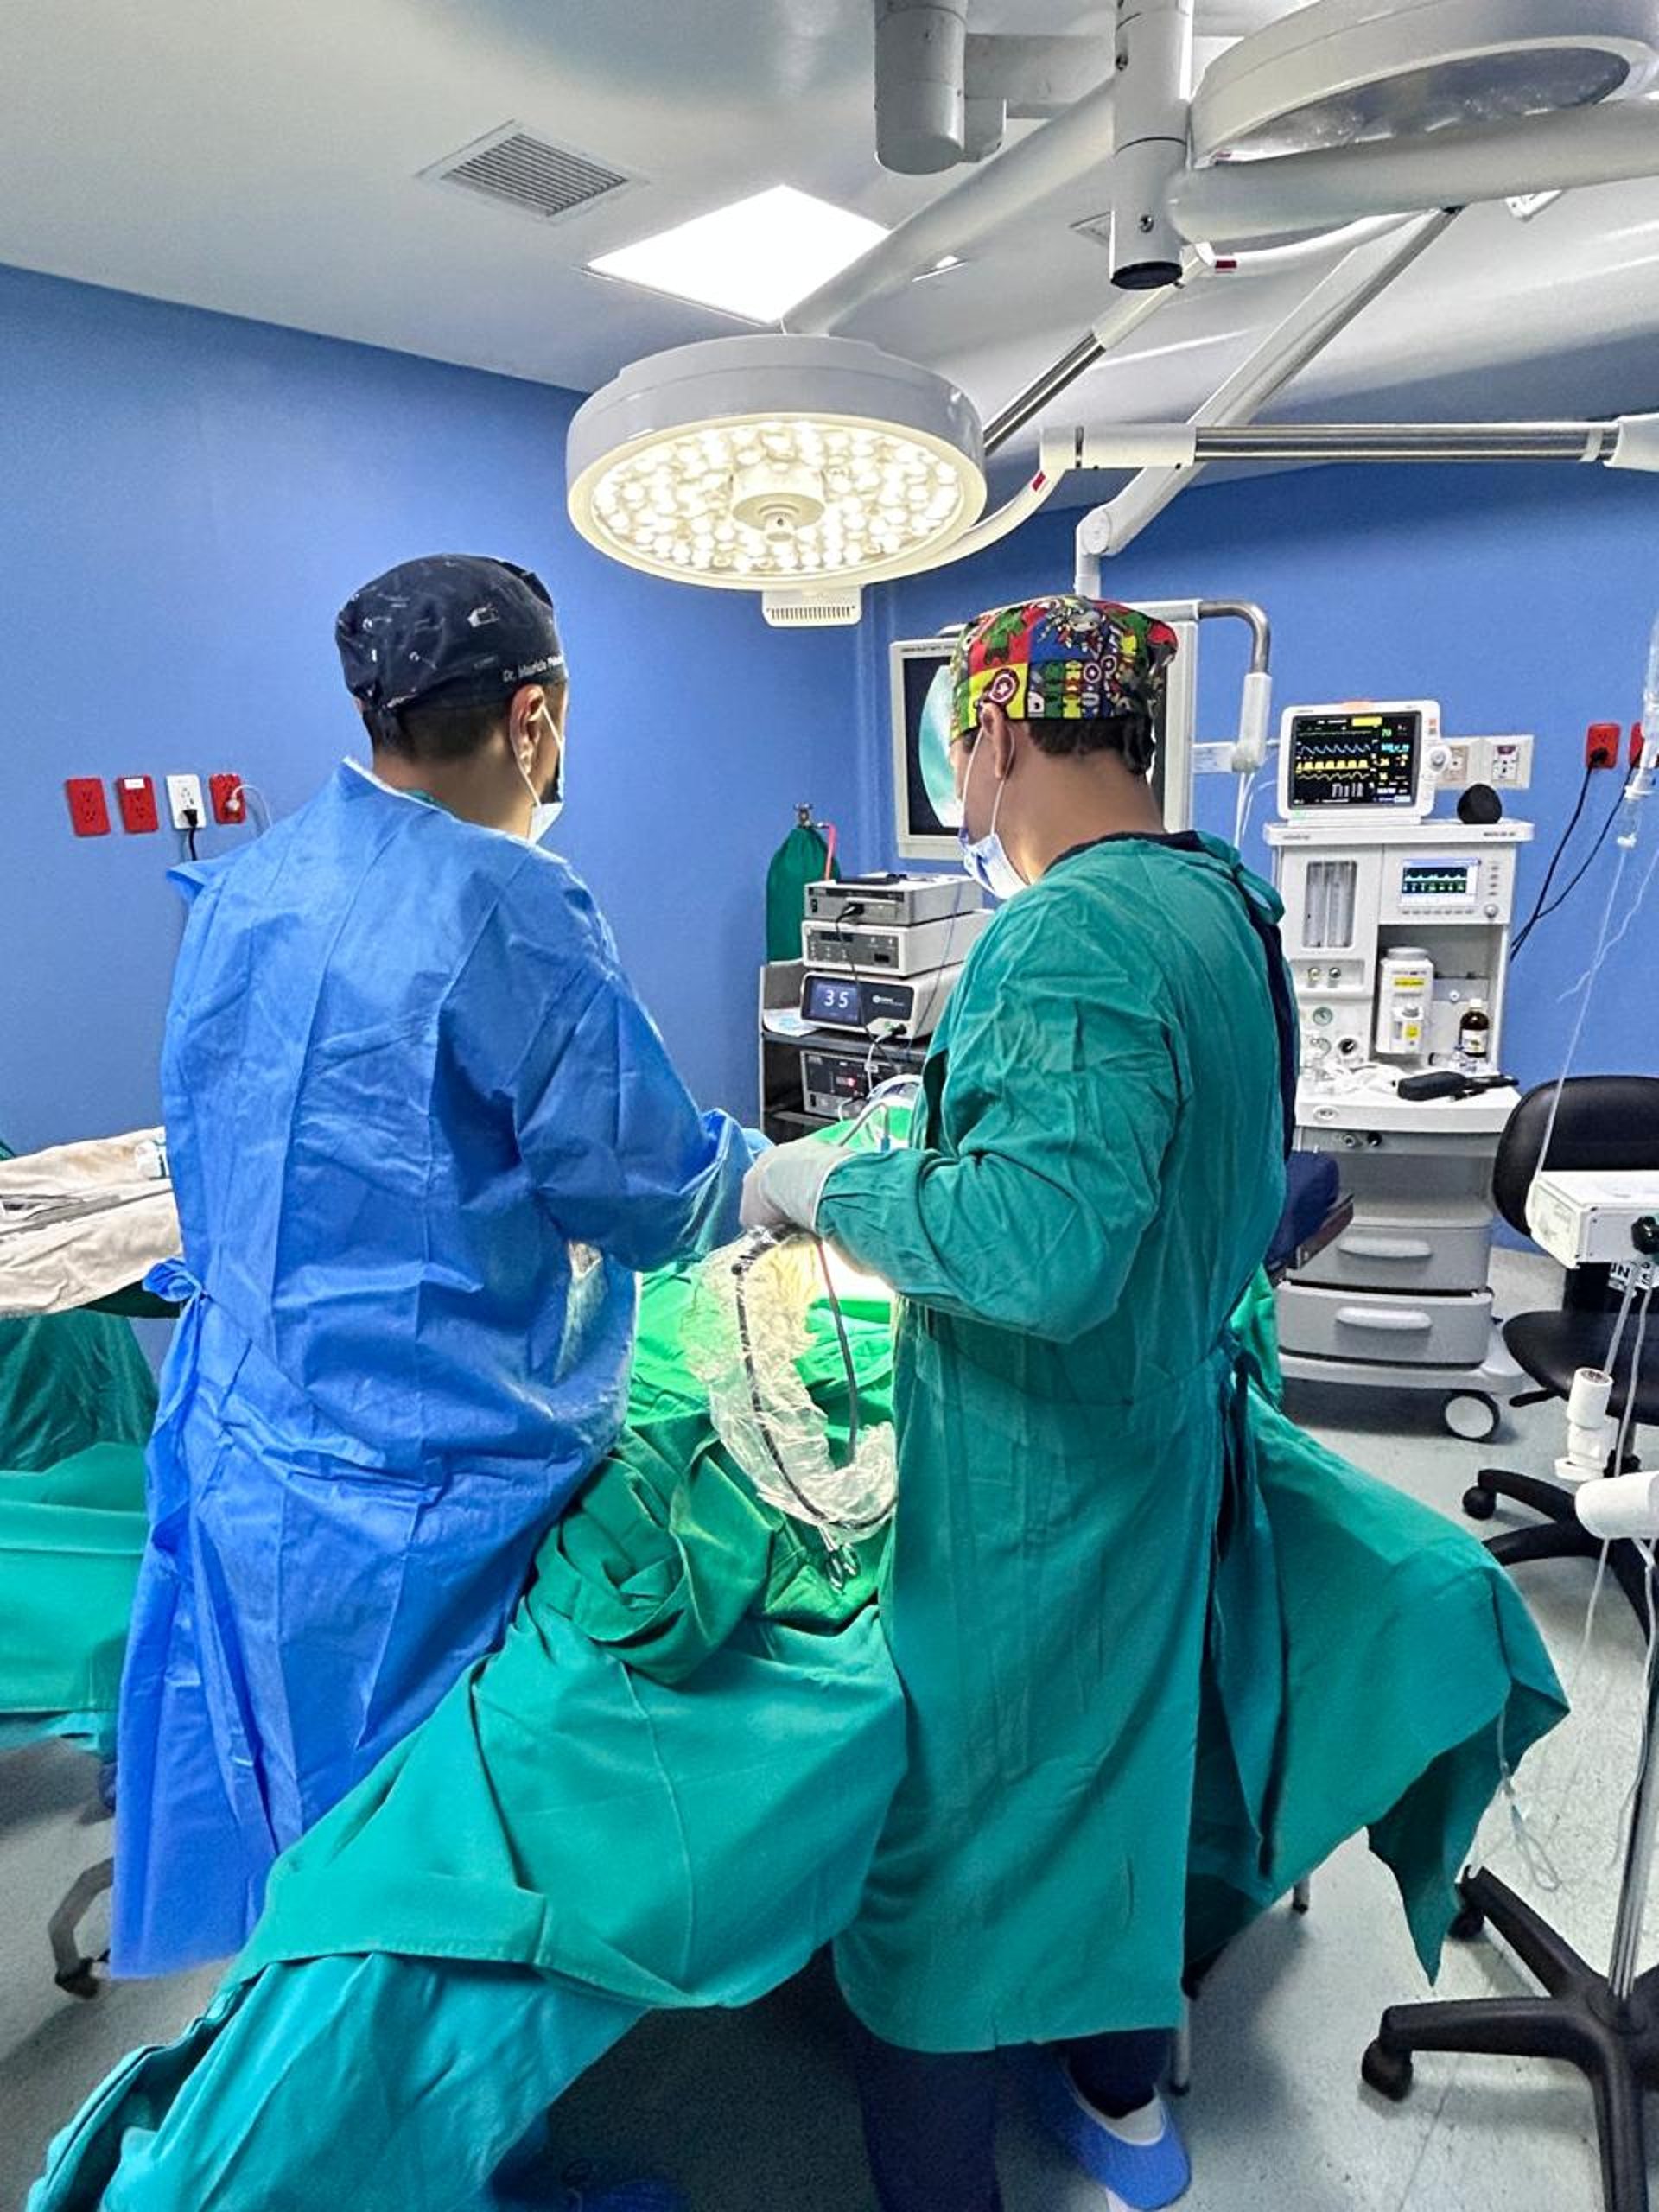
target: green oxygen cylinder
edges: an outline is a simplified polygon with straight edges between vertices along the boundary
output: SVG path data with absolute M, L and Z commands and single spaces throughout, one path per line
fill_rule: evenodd
M 798 806 L 796 824 L 772 859 L 766 878 L 766 956 L 768 962 L 794 962 L 803 958 L 802 926 L 808 885 L 837 875 L 833 825 L 814 823 L 810 805 Z

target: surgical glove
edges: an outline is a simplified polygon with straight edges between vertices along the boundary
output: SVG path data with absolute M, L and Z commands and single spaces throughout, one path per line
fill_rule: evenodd
M 772 1148 L 772 1141 L 760 1130 L 744 1127 L 741 1132 L 746 1145 L 751 1163 L 754 1162 Z
M 834 1145 L 808 1138 L 774 1147 L 754 1162 L 745 1179 L 740 1217 L 745 1229 L 783 1231 L 794 1228 L 813 1230 L 824 1183 L 846 1155 Z

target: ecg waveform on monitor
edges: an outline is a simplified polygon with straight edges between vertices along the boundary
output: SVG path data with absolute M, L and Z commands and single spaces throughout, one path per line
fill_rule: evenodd
M 1415 777 L 1416 747 L 1414 734 L 1376 717 L 1344 717 L 1340 730 L 1301 728 L 1294 731 L 1291 767 L 1292 801 L 1298 805 L 1370 806 L 1410 803 Z

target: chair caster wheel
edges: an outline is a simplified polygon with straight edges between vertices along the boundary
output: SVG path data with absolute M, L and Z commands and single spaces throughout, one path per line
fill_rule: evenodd
M 1486 1924 L 1484 1914 L 1475 1907 L 1465 1905 L 1452 1923 L 1448 1930 L 1449 1939 L 1460 1943 L 1472 1943 L 1483 1937 Z
M 1408 2097 L 1413 2083 L 1413 2063 L 1408 2053 L 1395 2053 L 1379 2039 L 1369 2046 L 1362 2063 L 1362 2075 L 1365 2084 L 1390 2102 L 1402 2102 Z
M 1462 1502 L 1463 1511 L 1467 1517 L 1478 1522 L 1489 1521 L 1496 1513 L 1497 1500 L 1492 1494 L 1478 1487 L 1471 1487 L 1465 1493 Z
M 92 1959 L 83 1959 L 73 1968 L 54 1976 L 55 1986 L 66 1994 L 82 1999 L 90 2000 L 98 1997 L 103 1986 Z
M 1452 1434 L 1468 1441 L 1483 1442 L 1489 1440 L 1497 1433 L 1500 1417 L 1497 1402 L 1482 1392 L 1452 1393 L 1442 1403 L 1442 1418 L 1446 1429 Z

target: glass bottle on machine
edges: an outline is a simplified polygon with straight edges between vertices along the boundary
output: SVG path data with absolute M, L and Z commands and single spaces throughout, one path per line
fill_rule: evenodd
M 1458 1046 L 1460 1058 L 1483 1070 L 1490 1058 L 1491 1038 L 1491 1021 L 1485 1005 L 1480 1000 L 1471 1000 L 1462 1014 L 1458 1031 Z

